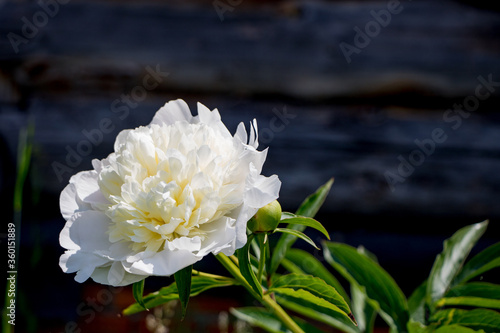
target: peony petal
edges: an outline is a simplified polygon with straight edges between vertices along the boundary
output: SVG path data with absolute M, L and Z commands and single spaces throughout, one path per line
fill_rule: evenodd
M 69 220 L 66 223 L 59 235 L 59 241 L 61 246 L 66 249 L 71 250 L 79 250 L 80 246 L 73 241 L 70 236 L 70 228 L 73 223 L 74 219 L 72 215 Z
M 78 196 L 76 192 L 76 188 L 75 184 L 71 183 L 65 187 L 61 193 L 60 198 L 60 207 L 61 213 L 65 220 L 69 220 L 74 213 L 88 210 L 92 209 L 91 205 L 82 201 Z
M 117 261 L 114 261 L 109 270 L 107 279 L 110 285 L 114 285 L 115 286 L 120 284 L 120 283 L 123 279 L 126 272 L 125 271 L 123 267 L 121 262 Z
M 247 184 L 248 188 L 245 192 L 244 199 L 245 204 L 251 207 L 256 207 L 260 208 L 277 199 L 279 195 L 279 191 L 281 186 L 281 182 L 277 176 L 275 175 L 268 177 L 262 176 L 257 173 L 254 166 L 250 164 L 251 173 L 247 179 Z
M 99 211 L 84 211 L 86 212 L 77 213 L 69 220 L 60 235 L 61 246 L 70 246 L 74 244 L 78 245 L 83 251 L 91 252 L 102 251 L 108 252 L 112 244 L 109 240 L 108 230 L 110 222 L 109 218 L 104 214 Z
M 199 118 L 200 122 L 205 124 L 212 128 L 216 129 L 222 134 L 227 137 L 232 137 L 229 131 L 221 120 L 221 116 L 217 108 L 211 111 L 204 105 L 200 103 L 197 103 L 198 113 Z
M 111 283 L 109 279 L 110 270 L 112 266 L 105 267 L 99 267 L 95 269 L 91 277 L 95 282 L 102 284 L 115 286 L 116 287 L 129 285 L 142 280 L 147 276 L 143 275 L 132 274 L 125 271 L 123 275 L 122 280 L 116 283 Z M 115 282 L 119 280 L 113 281 Z
M 98 175 L 96 171 L 92 170 L 90 171 L 82 171 L 71 177 L 70 182 L 75 185 L 77 196 L 84 202 L 93 205 L 106 205 L 110 203 L 103 195 L 100 190 L 98 183 Z
M 188 105 L 181 99 L 176 99 L 178 100 L 171 101 L 167 103 L 161 108 L 157 112 L 152 120 L 151 124 L 157 124 L 159 125 L 164 124 L 171 125 L 178 121 L 185 121 L 192 124 L 194 120 Z
M 91 275 L 96 267 L 104 265 L 110 262 L 104 258 L 88 253 L 81 251 L 76 251 L 72 250 L 70 251 L 66 251 L 60 258 L 59 264 L 61 268 L 64 272 L 69 273 L 77 272 L 75 279 L 78 282 L 83 282 L 87 280 Z
M 157 253 L 151 257 L 138 261 L 133 263 L 129 271 L 134 274 L 169 276 L 186 267 L 202 259 L 202 257 L 194 254 L 188 250 L 176 250 L 172 251 L 167 249 Z
M 173 240 L 169 242 L 167 242 L 166 247 L 167 245 L 168 249 L 172 251 L 177 250 L 187 250 L 191 252 L 196 252 L 200 250 L 201 246 L 201 238 L 196 236 L 197 237 L 180 237 Z
M 114 147 L 115 152 L 119 151 L 123 145 L 124 146 L 127 142 L 128 135 L 133 131 L 131 129 L 128 129 L 120 131 L 115 140 Z M 97 170 L 95 167 L 94 168 Z
M 247 240 L 246 229 L 247 231 L 247 223 L 250 218 L 258 212 L 258 208 L 250 207 L 244 204 L 237 211 L 238 214 L 236 220 L 236 235 L 235 244 L 234 246 L 236 250 L 242 247 L 246 244 Z
M 111 245 L 109 249 L 109 253 L 106 253 L 106 256 L 111 260 L 118 261 L 122 261 L 127 259 L 131 254 L 130 248 L 131 244 L 131 242 L 116 242 Z M 99 253 L 102 254 L 104 253 Z
M 217 109 L 216 110 L 212 111 L 204 105 L 203 104 L 198 102 L 197 105 L 198 114 L 200 122 L 206 124 L 210 126 L 215 124 L 222 121 L 219 113 Z
M 246 145 L 248 141 L 248 137 L 245 126 L 243 122 L 240 122 L 238 125 L 234 138 L 237 139 Z
M 204 256 L 210 253 L 218 254 L 219 252 L 223 252 L 227 255 L 232 255 L 236 249 L 235 246 L 234 240 L 236 236 L 235 219 L 227 217 L 221 217 L 218 221 L 214 221 L 206 224 L 201 227 L 201 229 L 211 229 L 214 231 L 208 234 L 209 235 L 203 242 L 200 250 L 197 254 L 200 256 Z
M 248 145 L 253 147 L 257 149 L 258 145 L 259 145 L 258 140 L 258 133 L 257 120 L 255 119 L 254 118 L 252 123 L 250 123 L 250 138 L 248 142 Z

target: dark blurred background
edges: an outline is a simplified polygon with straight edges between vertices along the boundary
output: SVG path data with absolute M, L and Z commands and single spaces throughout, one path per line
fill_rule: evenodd
M 0 168 L 1 206 L 5 214 L 4 225 L 12 221 L 12 204 L 19 132 L 31 122 L 35 128 L 31 166 L 25 190 L 20 241 L 16 332 L 147 332 L 170 327 L 170 332 L 248 332 L 252 331 L 227 314 L 228 308 L 246 303 L 240 289 L 217 290 L 191 300 L 188 318 L 179 325 L 178 305 L 129 318 L 118 317 L 121 310 L 133 301 L 130 289 L 117 291 L 89 282 L 79 284 L 57 266 L 62 251 L 57 238 L 65 222 L 59 213 L 58 196 L 73 173 L 91 168 L 91 160 L 109 155 L 117 132 L 149 123 L 157 109 L 170 99 L 184 98 L 194 111 L 197 101 L 218 110 L 232 133 L 240 121 L 258 120 L 262 148 L 270 146 L 264 174 L 278 174 L 283 183 L 280 201 L 288 212 L 296 209 L 305 196 L 334 176 L 336 184 L 317 218 L 327 226 L 334 240 L 357 246 L 362 245 L 378 256 L 380 263 L 394 277 L 407 295 L 427 277 L 434 259 L 442 248 L 442 241 L 462 226 L 490 218 L 490 226 L 475 252 L 500 239 L 500 13 L 491 1 L 267 1 L 245 0 L 186 1 L 88 1 L 74 0 L 0 1 Z M 209 257 L 198 268 L 216 272 L 221 268 Z M 148 280 L 146 287 L 152 290 L 172 281 L 158 278 Z M 320 242 L 319 234 L 308 233 Z M 296 245 L 311 250 L 298 241 Z

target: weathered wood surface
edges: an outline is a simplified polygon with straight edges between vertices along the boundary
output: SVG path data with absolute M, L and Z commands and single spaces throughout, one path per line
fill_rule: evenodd
M 322 211 L 326 214 L 367 215 L 392 215 L 460 217 L 465 218 L 500 217 L 500 172 L 500 119 L 490 114 L 475 113 L 454 132 L 437 114 L 422 120 L 420 112 L 412 113 L 401 119 L 400 111 L 395 108 L 368 108 L 348 106 L 303 106 L 279 100 L 270 101 L 238 100 L 207 98 L 203 101 L 210 107 L 218 107 L 229 128 L 234 131 L 238 122 L 243 121 L 247 123 L 254 117 L 258 119 L 263 146 L 270 146 L 265 170 L 267 174 L 277 173 L 283 181 L 282 199 L 290 209 L 296 207 L 305 196 L 331 177 L 337 178 L 332 193 Z M 90 169 L 90 158 L 102 158 L 112 151 L 113 140 L 119 130 L 147 124 L 164 100 L 155 97 L 130 110 L 129 116 L 122 120 L 110 108 L 111 101 L 106 99 L 94 100 L 71 98 L 57 102 L 37 98 L 28 111 L 37 125 L 35 159 L 44 189 L 55 196 L 65 185 L 72 174 L 79 170 Z M 408 160 L 410 152 L 418 148 L 413 140 L 430 138 L 434 128 L 442 128 L 448 135 L 448 140 L 436 145 L 435 151 L 402 183 L 396 185 L 392 192 L 384 174 L 388 171 L 398 174 L 399 154 Z M 92 152 L 75 165 L 67 163 L 68 147 L 76 151 L 81 141 L 89 141 L 82 132 L 97 129 L 102 118 L 109 118 L 114 128 L 112 132 L 102 134 L 102 144 L 92 145 Z M 0 113 L 0 131 L 6 135 L 13 150 L 18 127 L 25 123 L 27 115 L 12 109 Z M 289 122 L 273 132 L 273 116 L 286 114 Z M 63 181 L 58 181 L 53 162 L 68 166 L 70 170 L 60 172 Z M 190 97 L 189 103 L 193 109 L 198 98 Z
M 387 9 L 388 1 L 244 1 L 221 20 L 210 1 L 113 1 L 69 1 L 25 44 L 20 44 L 17 54 L 6 36 L 11 32 L 22 36 L 23 16 L 30 21 L 40 8 L 35 1 L 0 1 L 0 169 L 1 207 L 10 210 L 18 132 L 30 119 L 36 123 L 32 186 L 41 189 L 40 202 L 33 208 L 27 202 L 22 229 L 20 287 L 30 296 L 28 305 L 45 331 L 61 331 L 68 320 L 84 321 L 88 317 L 74 316 L 82 301 L 72 277 L 59 271 L 55 265 L 62 250 L 58 245 L 58 235 L 64 222 L 58 211 L 58 196 L 72 174 L 91 167 L 91 158 L 103 158 L 112 151 L 113 141 L 119 130 L 148 124 L 156 110 L 170 99 L 185 98 L 193 109 L 197 101 L 218 109 L 232 132 L 239 122 L 258 118 L 262 147 L 270 146 L 264 174 L 278 174 L 283 183 L 280 200 L 287 210 L 294 210 L 304 197 L 333 176 L 336 182 L 319 216 L 336 240 L 355 245 L 363 244 L 375 254 L 408 295 L 425 278 L 444 239 L 461 226 L 488 218 L 492 219 L 486 242 L 498 241 L 500 210 L 500 86 L 455 130 L 443 118 L 447 109 L 475 94 L 479 76 L 500 81 L 500 14 L 452 1 L 400 1 L 404 9 L 391 17 L 391 22 L 347 63 L 339 45 L 343 42 L 354 45 L 355 27 L 363 28 L 374 19 L 370 12 Z M 417 147 L 414 141 L 428 139 L 439 127 L 449 137 L 403 182 L 391 189 L 386 180 L 386 172 L 398 173 L 399 155 L 406 159 Z M 142 87 L 151 67 L 170 73 L 135 106 L 119 110 L 112 104 Z M 87 140 L 83 131 L 94 131 L 104 119 L 109 119 L 114 130 L 102 134 L 102 142 L 90 145 L 92 151 L 72 166 L 67 166 L 67 148 L 74 150 Z M 44 266 L 52 271 L 42 277 L 43 290 L 33 283 L 29 273 Z M 30 256 L 37 248 L 38 243 L 44 251 L 39 265 L 33 268 Z M 70 169 L 59 180 L 53 168 L 55 162 Z M 53 294 L 55 289 L 75 292 Z M 50 309 L 45 305 L 48 298 L 52 299 Z M 61 328 L 52 326 L 56 320 Z
M 178 6 L 157 3 L 146 5 L 136 4 L 81 2 L 75 0 L 60 6 L 55 14 L 31 36 L 23 35 L 24 17 L 31 22 L 42 9 L 35 3 L 6 1 L 0 12 L 0 66 L 15 90 L 32 87 L 38 89 L 75 89 L 92 93 L 103 90 L 122 89 L 141 80 L 145 65 L 158 66 L 172 75 L 160 85 L 165 90 L 178 89 L 199 92 L 237 92 L 253 94 L 279 94 L 309 99 L 386 94 L 416 90 L 424 95 L 439 96 L 465 96 L 474 89 L 476 76 L 499 72 L 500 12 L 490 12 L 451 1 L 401 1 L 399 7 L 377 29 L 372 12 L 388 11 L 388 1 L 360 2 L 278 2 L 273 4 L 248 6 L 243 3 L 222 15 L 223 22 L 211 2 Z M 359 53 L 351 53 L 349 64 L 340 47 L 341 42 L 358 47 Z M 373 28 L 368 40 L 355 42 L 356 26 L 364 31 Z M 26 38 L 27 43 L 19 43 L 14 47 L 7 36 L 10 32 Z
M 44 190 L 55 198 L 70 177 L 69 171 L 59 182 L 52 168 L 53 162 L 65 163 L 66 145 L 75 149 L 85 137 L 81 131 L 98 128 L 101 118 L 110 118 L 115 128 L 71 171 L 89 169 L 91 157 L 105 157 L 111 150 L 113 138 L 120 129 L 147 124 L 158 107 L 171 98 L 185 97 L 193 107 L 198 99 L 211 107 L 218 107 L 233 129 L 239 121 L 257 117 L 262 129 L 269 128 L 276 109 L 281 112 L 285 108 L 296 117 L 265 144 L 271 146 L 266 171 L 279 174 L 283 182 L 282 198 L 292 210 L 303 197 L 332 176 L 336 178 L 334 190 L 324 209 L 325 214 L 367 215 L 458 216 L 471 220 L 500 217 L 500 192 L 499 87 L 456 131 L 443 121 L 444 111 L 475 92 L 479 75 L 500 82 L 500 13 L 487 11 L 451 1 L 401 1 L 402 11 L 391 16 L 391 20 L 348 64 L 338 45 L 342 42 L 354 45 L 355 27 L 363 28 L 374 18 L 370 11 L 387 10 L 387 2 L 280 2 L 263 5 L 241 5 L 225 13 L 223 22 L 210 3 L 179 5 L 152 3 L 147 5 L 72 1 L 59 7 L 58 11 L 16 54 L 6 36 L 11 32 L 22 36 L 23 16 L 31 20 L 40 9 L 38 4 L 7 1 L 0 10 L 0 131 L 13 155 L 19 129 L 31 115 L 36 122 L 36 160 Z M 399 155 L 407 158 L 416 147 L 413 140 L 429 138 L 434 128 L 443 128 L 448 136 L 412 175 L 392 191 L 386 180 L 385 172 L 397 172 Z M 142 85 L 150 67 L 169 73 L 123 120 L 113 109 L 112 102 Z

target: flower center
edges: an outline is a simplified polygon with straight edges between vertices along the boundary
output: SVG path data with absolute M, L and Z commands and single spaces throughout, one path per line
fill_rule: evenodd
M 108 157 L 108 164 L 99 173 L 99 187 L 110 203 L 103 209 L 112 222 L 108 231 L 111 242 L 127 241 L 134 251 L 158 251 L 164 249 L 165 243 L 180 237 L 199 237 L 203 240 L 211 232 L 210 223 L 216 221 L 241 204 L 244 183 L 239 178 L 238 152 L 231 137 L 227 137 L 204 124 L 191 124 L 178 122 L 173 125 L 153 125 L 132 130 L 119 136 L 115 145 L 115 152 Z

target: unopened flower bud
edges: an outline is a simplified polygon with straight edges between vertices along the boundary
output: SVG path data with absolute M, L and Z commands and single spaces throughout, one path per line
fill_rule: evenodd
M 252 232 L 257 233 L 271 232 L 275 230 L 279 223 L 281 219 L 282 210 L 279 202 L 276 200 L 259 209 L 257 212 L 248 223 L 248 227 Z

